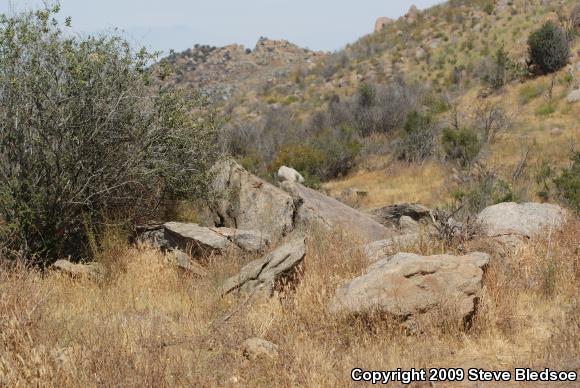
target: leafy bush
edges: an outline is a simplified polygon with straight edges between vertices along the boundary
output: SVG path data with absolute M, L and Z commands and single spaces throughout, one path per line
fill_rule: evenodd
M 322 165 L 325 160 L 324 154 L 318 149 L 310 145 L 304 144 L 288 144 L 281 147 L 269 168 L 270 174 L 275 174 L 281 166 L 286 166 L 294 168 L 304 176 L 307 185 L 314 186 L 320 182 L 319 178 L 321 174 Z
M 541 28 L 533 32 L 528 38 L 529 54 L 531 64 L 536 65 L 542 73 L 552 73 L 564 67 L 568 62 L 570 51 L 569 42 L 565 32 L 558 26 L 551 22 L 546 22 Z
M 575 210 L 580 212 L 580 151 L 576 151 L 572 157 L 572 165 L 568 168 L 563 170 L 560 176 L 554 180 L 557 189 L 560 197 Z
M 71 255 L 78 257 L 87 254 L 88 235 L 97 234 L 107 220 L 126 221 L 150 214 L 173 200 L 201 196 L 206 192 L 208 169 L 215 159 L 214 121 L 212 117 L 201 122 L 190 114 L 193 100 L 169 89 L 152 90 L 149 64 L 153 57 L 144 51 L 133 52 L 125 41 L 117 37 L 99 37 L 77 38 L 68 32 L 70 20 L 62 28 L 53 17 L 59 7 L 13 16 L 0 15 L 0 240 L 8 251 L 45 259 Z
M 355 161 L 361 150 L 362 146 L 355 131 L 349 125 L 344 124 L 337 127 L 320 131 L 313 140 L 314 145 L 324 153 L 324 162 L 322 166 L 320 177 L 323 181 L 345 175 L 350 169 L 354 167 Z
M 462 166 L 468 166 L 476 159 L 480 151 L 481 145 L 476 131 L 468 127 L 458 129 L 446 128 L 443 129 L 442 134 L 441 143 L 446 156 L 449 159 L 459 161 Z
M 407 116 L 404 126 L 404 131 L 399 146 L 399 159 L 405 160 L 409 162 L 420 162 L 425 160 L 432 155 L 435 143 L 436 135 L 436 126 L 433 117 L 427 114 L 423 114 L 416 111 L 412 111 Z

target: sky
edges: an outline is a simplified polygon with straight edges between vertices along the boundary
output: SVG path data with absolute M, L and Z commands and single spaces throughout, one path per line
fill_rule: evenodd
M 60 0 L 62 17 L 71 16 L 74 30 L 87 34 L 111 30 L 118 27 L 133 44 L 168 53 L 170 48 L 181 52 L 197 43 L 221 46 L 233 43 L 241 44 L 252 49 L 261 35 L 273 39 L 284 39 L 301 46 L 316 50 L 335 51 L 373 31 L 375 19 L 380 16 L 396 18 L 404 14 L 413 3 L 421 10 L 443 1 L 439 0 L 394 1 L 390 0 Z M 0 14 L 38 7 L 43 4 L 43 0 L 0 0 Z

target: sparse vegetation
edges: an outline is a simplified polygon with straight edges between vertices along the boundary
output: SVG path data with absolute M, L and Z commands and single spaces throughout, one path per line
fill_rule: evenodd
M 561 198 L 577 211 L 580 212 L 580 152 L 577 151 L 573 154 L 570 167 L 563 170 L 559 177 L 556 178 L 554 182 Z

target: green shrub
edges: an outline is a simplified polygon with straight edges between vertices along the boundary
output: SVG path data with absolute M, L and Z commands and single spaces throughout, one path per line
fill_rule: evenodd
M 566 33 L 558 26 L 551 22 L 546 22 L 542 27 L 531 34 L 528 39 L 530 62 L 538 67 L 542 73 L 552 73 L 564 67 L 568 62 L 570 51 L 569 42 Z
M 559 196 L 570 206 L 575 210 L 580 212 L 580 151 L 576 151 L 572 157 L 572 163 L 570 167 L 563 170 L 560 176 L 554 180 Z
M 6 251 L 29 257 L 34 256 L 43 261 L 70 255 L 80 257 L 88 254 L 89 237 L 100 233 L 106 222 L 126 222 L 149 216 L 163 205 L 182 198 L 193 198 L 205 194 L 208 181 L 207 171 L 216 157 L 213 117 L 201 122 L 191 114 L 193 100 L 170 89 L 155 89 L 151 87 L 152 69 L 149 65 L 153 57 L 142 50 L 136 53 L 120 37 L 99 37 L 77 38 L 69 30 L 70 20 L 63 27 L 53 18 L 59 7 L 13 16 L 0 15 L 0 239 Z
M 460 129 L 444 128 L 442 132 L 441 144 L 447 158 L 451 160 L 458 160 L 463 167 L 470 165 L 478 156 L 481 148 L 480 141 L 475 130 L 466 127 Z
M 294 168 L 304 176 L 307 185 L 311 186 L 319 184 L 325 156 L 322 151 L 310 145 L 304 144 L 288 144 L 281 147 L 268 169 L 271 174 L 275 174 L 281 166 L 286 166 Z
M 536 82 L 537 83 L 527 83 L 522 86 L 519 91 L 519 95 L 518 99 L 520 104 L 524 105 L 528 103 L 533 99 L 538 97 L 542 95 L 546 89 L 546 85 L 544 83 L 540 83 Z
M 553 114 L 556 110 L 556 104 L 550 101 L 543 104 L 538 107 L 536 111 L 536 114 L 540 116 L 547 116 Z
M 436 135 L 436 128 L 434 120 L 432 116 L 428 114 L 423 114 L 416 111 L 411 111 L 407 116 L 404 126 L 404 130 L 398 147 L 399 159 L 411 162 L 420 162 L 425 160 L 432 155 L 435 143 Z

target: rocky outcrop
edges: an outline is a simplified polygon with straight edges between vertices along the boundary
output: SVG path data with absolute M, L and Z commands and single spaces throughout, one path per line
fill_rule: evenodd
M 262 358 L 275 359 L 278 355 L 278 346 L 271 342 L 260 338 L 254 337 L 256 338 L 250 338 L 244 341 L 242 345 L 242 352 L 245 357 L 252 361 L 258 359 Z
M 279 181 L 282 182 L 286 181 L 293 182 L 304 183 L 304 179 L 302 175 L 294 169 L 285 166 L 281 166 L 278 171 L 277 174 Z
M 374 32 L 378 32 L 382 30 L 385 26 L 393 22 L 394 20 L 390 18 L 386 17 L 378 17 L 375 23 Z
M 486 208 L 476 217 L 481 227 L 483 235 L 494 238 L 508 236 L 515 236 L 528 239 L 533 237 L 541 233 L 560 228 L 566 221 L 566 212 L 559 206 L 550 204 L 530 203 L 501 203 Z
M 61 259 L 52 264 L 51 269 L 65 274 L 70 276 L 74 278 L 83 278 L 98 281 L 103 279 L 105 275 L 105 269 L 103 265 L 95 262 L 91 263 L 81 264 L 73 263 L 67 260 Z
M 432 256 L 423 256 L 407 253 L 401 253 L 382 259 L 369 267 L 365 274 L 352 280 L 338 289 L 330 307 L 334 313 L 363 314 L 379 312 L 396 318 L 405 323 L 412 321 L 438 308 L 443 307 L 445 303 L 452 303 L 460 317 L 467 318 L 473 314 L 482 288 L 483 268 L 489 263 L 489 255 L 482 253 L 473 253 L 463 256 L 442 255 Z
M 280 246 L 273 251 L 262 258 L 251 262 L 242 268 L 238 274 L 226 280 L 222 287 L 222 294 L 224 295 L 235 291 L 248 292 L 263 291 L 270 295 L 275 290 L 277 286 L 295 277 L 305 257 L 305 245 L 304 238 L 297 238 Z
M 180 53 L 171 54 L 165 59 L 174 71 L 169 77 L 165 78 L 163 82 L 185 88 L 198 90 L 212 101 L 223 101 L 238 93 L 243 93 L 249 90 L 255 90 L 256 86 L 275 79 L 284 79 L 291 69 L 298 64 L 309 65 L 326 54 L 305 49 L 283 40 L 273 40 L 260 37 L 254 49 L 247 49 L 242 45 L 233 44 L 222 47 L 216 47 L 205 45 L 197 45 Z
M 299 184 L 288 182 L 284 182 L 281 187 L 293 196 L 297 208 L 296 223 L 300 228 L 307 229 L 314 227 L 321 227 L 329 229 L 336 228 L 340 228 L 367 241 L 374 241 L 384 239 L 393 235 L 393 230 L 389 229 L 362 213 L 332 198 Z
M 401 217 L 406 216 L 411 218 L 416 221 L 430 218 L 431 210 L 417 203 L 400 203 L 373 210 L 372 213 L 375 220 L 386 226 L 397 226 Z
M 294 201 L 290 195 L 282 190 L 249 173 L 234 161 L 229 160 L 218 163 L 214 168 L 215 175 L 212 186 L 216 199 L 210 203 L 210 207 L 215 217 L 214 223 L 218 226 L 222 226 L 245 230 L 253 230 L 265 233 L 275 241 L 290 233 L 294 228 L 294 220 L 295 206 Z
M 229 249 L 240 249 L 251 252 L 259 252 L 265 249 L 269 244 L 269 236 L 261 232 L 239 230 L 230 228 L 202 227 L 197 224 L 189 223 L 170 222 L 164 224 L 165 238 L 170 241 L 172 246 L 176 247 L 195 256 L 205 255 L 213 253 L 221 254 L 225 252 Z

